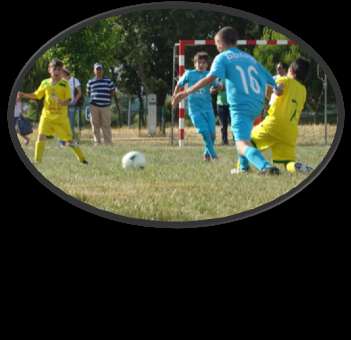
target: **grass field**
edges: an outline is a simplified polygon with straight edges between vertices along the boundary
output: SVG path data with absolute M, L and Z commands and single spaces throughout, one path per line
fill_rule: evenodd
M 186 129 L 186 147 L 179 149 L 177 145 L 171 146 L 168 137 L 147 137 L 137 138 L 137 131 L 124 128 L 113 130 L 114 145 L 93 147 L 89 129 L 82 132 L 81 146 L 87 157 L 89 165 L 80 164 L 74 157 L 71 150 L 58 148 L 56 140 L 48 140 L 43 162 L 35 166 L 49 181 L 70 195 L 94 207 L 128 217 L 166 221 L 181 221 L 204 220 L 232 215 L 255 208 L 276 198 L 289 191 L 305 179 L 304 175 L 290 175 L 285 172 L 279 177 L 263 177 L 253 173 L 246 175 L 230 175 L 230 169 L 234 166 L 235 146 L 216 146 L 220 159 L 215 162 L 203 162 L 201 141 L 193 129 Z M 314 167 L 321 162 L 331 145 L 324 145 L 324 126 L 301 126 L 298 150 L 298 159 Z M 133 171 L 126 171 L 121 168 L 121 157 L 130 150 L 138 150 L 146 154 L 147 164 L 145 170 Z M 30 144 L 23 148 L 30 159 L 33 160 L 35 133 Z M 329 142 L 332 142 L 335 132 L 335 126 L 329 126 Z M 218 142 L 220 139 L 217 126 Z

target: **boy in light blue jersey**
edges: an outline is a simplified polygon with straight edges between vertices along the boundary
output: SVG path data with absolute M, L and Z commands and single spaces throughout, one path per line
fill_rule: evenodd
M 224 27 L 215 35 L 215 43 L 219 53 L 213 61 L 209 74 L 204 78 L 183 92 L 178 94 L 174 101 L 175 104 L 189 95 L 212 83 L 216 78 L 225 79 L 225 85 L 231 117 L 231 126 L 236 142 L 236 146 L 239 154 L 240 166 L 240 172 L 244 172 L 248 170 L 250 163 L 262 174 L 279 174 L 279 169 L 271 165 L 258 150 L 251 145 L 251 132 L 254 120 L 263 110 L 266 91 L 266 86 L 276 87 L 275 82 L 270 73 L 250 55 L 236 48 L 237 36 L 237 32 L 231 27 Z
M 214 147 L 215 135 L 215 117 L 212 105 L 212 98 L 210 92 L 210 85 L 209 85 L 202 88 L 198 91 L 190 95 L 188 99 L 188 113 L 194 126 L 197 130 L 197 132 L 201 134 L 204 142 L 204 160 L 216 159 L 217 155 Z M 195 70 L 187 70 L 179 80 L 174 91 L 173 99 L 177 95 L 178 91 L 186 85 L 191 86 L 195 84 L 200 80 L 204 78 L 208 75 L 209 55 L 205 52 L 198 52 L 194 57 L 194 62 Z

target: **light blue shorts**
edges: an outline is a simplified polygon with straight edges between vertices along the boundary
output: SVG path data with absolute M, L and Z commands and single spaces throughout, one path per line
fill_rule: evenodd
M 251 115 L 234 112 L 236 113 L 231 113 L 231 127 L 234 137 L 236 141 L 250 141 L 251 139 L 251 132 L 253 128 L 253 124 L 259 113 Z

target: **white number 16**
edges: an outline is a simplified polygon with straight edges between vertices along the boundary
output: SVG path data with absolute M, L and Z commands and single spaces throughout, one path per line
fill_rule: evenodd
M 254 93 L 259 94 L 260 94 L 261 90 L 260 84 L 259 84 L 257 80 L 254 76 L 254 74 L 257 76 L 258 72 L 254 66 L 249 66 L 247 70 L 247 72 L 249 80 L 250 87 Z M 249 89 L 246 75 L 244 69 L 240 66 L 236 66 L 236 69 L 239 71 L 243 86 L 244 90 L 247 95 L 249 95 Z

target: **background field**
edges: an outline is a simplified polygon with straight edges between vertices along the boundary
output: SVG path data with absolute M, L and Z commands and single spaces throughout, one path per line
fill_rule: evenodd
M 231 176 L 230 171 L 236 159 L 235 146 L 216 146 L 220 159 L 216 162 L 203 162 L 201 141 L 193 129 L 186 129 L 186 147 L 179 149 L 177 145 L 171 146 L 169 137 L 137 137 L 138 131 L 126 128 L 113 130 L 114 145 L 93 147 L 89 130 L 82 131 L 81 146 L 89 162 L 88 166 L 79 163 L 70 150 L 59 148 L 56 140 L 48 140 L 42 164 L 34 165 L 50 182 L 70 195 L 97 208 L 125 216 L 150 220 L 175 221 L 203 220 L 228 216 L 252 209 L 271 201 L 292 189 L 307 177 L 302 175 L 291 176 L 285 172 L 280 177 L 262 177 L 255 174 Z M 315 167 L 322 161 L 334 137 L 336 126 L 328 126 L 329 145 L 323 144 L 324 125 L 305 125 L 300 128 L 298 159 Z M 143 171 L 126 171 L 121 168 L 121 157 L 130 150 L 138 150 L 145 153 L 148 163 Z M 35 133 L 29 145 L 23 147 L 29 159 L 33 160 Z M 217 141 L 221 140 L 217 126 Z M 143 131 L 140 135 L 147 135 Z

